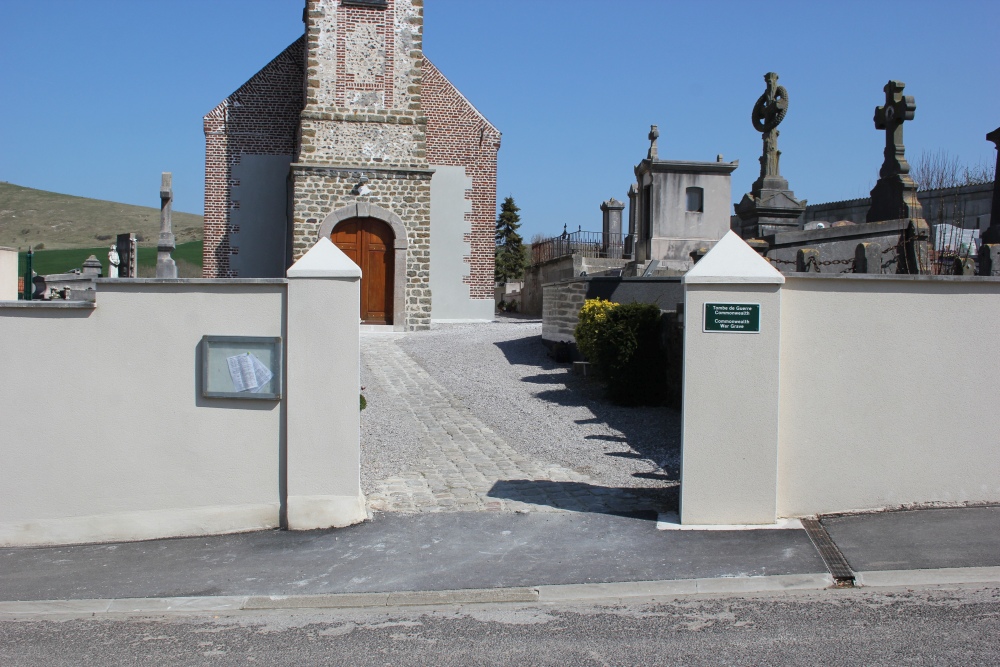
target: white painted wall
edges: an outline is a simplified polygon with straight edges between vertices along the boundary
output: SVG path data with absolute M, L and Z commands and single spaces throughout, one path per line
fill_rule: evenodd
M 17 300 L 18 267 L 18 253 L 16 249 L 4 247 L 0 247 L 0 301 L 5 300 Z
M 178 534 L 198 534 L 277 526 L 280 497 L 278 471 L 282 408 L 280 402 L 207 399 L 200 397 L 197 355 L 202 335 L 284 336 L 285 285 L 144 284 L 101 282 L 96 308 L 84 310 L 19 308 L 0 308 L 0 363 L 5 381 L 0 382 L 0 404 L 4 405 L 3 436 L 0 448 L 0 545 L 139 539 Z
M 1000 281 L 986 278 L 859 276 L 821 278 L 789 277 L 782 291 L 778 513 L 782 517 L 933 502 L 1000 501 L 1000 436 L 989 405 L 1000 392 L 1000 358 L 993 352 L 1000 329 Z
M 0 430 L 0 546 L 129 540 L 262 529 L 279 526 L 281 504 L 286 495 L 288 524 L 293 530 L 348 525 L 366 518 L 360 489 L 359 388 L 359 328 L 360 270 L 326 238 L 290 269 L 288 280 L 159 280 L 99 281 L 96 308 L 54 302 L 0 303 L 0 401 L 4 416 Z M 285 384 L 281 401 L 202 398 L 200 384 L 200 343 L 203 335 L 280 336 L 286 344 Z
M 770 522 L 777 518 L 931 503 L 1000 502 L 1000 437 L 988 406 L 1000 392 L 1000 359 L 992 352 L 1000 325 L 1000 278 L 873 275 L 788 276 L 783 284 L 763 285 L 774 268 L 729 234 L 685 276 L 686 302 L 681 498 L 681 523 L 729 524 Z M 706 302 L 761 302 L 760 334 L 703 333 L 701 306 Z

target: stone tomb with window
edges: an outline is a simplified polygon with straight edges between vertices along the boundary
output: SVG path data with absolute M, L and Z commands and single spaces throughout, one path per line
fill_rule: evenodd
M 738 166 L 738 161 L 724 162 L 721 155 L 713 162 L 695 162 L 658 159 L 656 143 L 658 133 L 654 128 L 650 135 L 651 146 L 647 157 L 635 167 L 636 184 L 630 191 L 630 222 L 635 261 L 627 272 L 641 274 L 654 259 L 656 274 L 678 274 L 686 272 L 693 264 L 692 253 L 703 253 L 715 245 L 730 229 L 731 174 Z

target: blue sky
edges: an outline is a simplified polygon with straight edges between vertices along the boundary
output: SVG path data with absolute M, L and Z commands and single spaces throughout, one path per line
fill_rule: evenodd
M 649 124 L 659 124 L 661 159 L 714 160 L 719 153 L 742 164 L 733 175 L 732 200 L 736 203 L 757 176 L 761 137 L 751 128 L 750 111 L 764 88 L 763 73 L 774 70 L 789 93 L 790 110 L 780 129 L 781 169 L 797 196 L 813 203 L 866 196 L 881 163 L 883 138 L 871 118 L 888 78 L 903 80 L 917 103 L 916 120 L 906 126 L 905 139 L 911 161 L 922 151 L 944 149 L 968 163 L 995 162 L 996 152 L 983 135 L 1000 125 L 1000 2 L 767 2 L 632 0 L 425 0 L 425 53 L 503 133 L 497 196 L 513 195 L 522 210 L 523 236 L 558 233 L 563 227 L 599 230 L 601 200 L 625 197 L 635 164 L 646 155 Z M 201 213 L 203 204 L 204 140 L 201 117 L 301 34 L 302 0 L 163 0 L 157 3 L 120 0 L 0 0 L 0 180 L 41 189 L 157 207 L 160 171 L 174 172 L 175 210 Z

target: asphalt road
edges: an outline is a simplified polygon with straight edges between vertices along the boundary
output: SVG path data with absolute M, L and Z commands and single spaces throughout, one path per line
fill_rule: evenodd
M 971 587 L 917 590 L 839 590 L 751 597 L 690 598 L 667 601 L 544 606 L 521 604 L 324 611 L 298 611 L 148 618 L 29 618 L 0 621 L 0 663 L 6 667 L 26 665 L 367 665 L 717 665 L 721 664 L 756 665 L 994 665 L 1000 662 L 1000 587 Z

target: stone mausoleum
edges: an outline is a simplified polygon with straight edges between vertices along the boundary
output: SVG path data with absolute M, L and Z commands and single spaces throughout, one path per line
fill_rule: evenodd
M 423 0 L 307 0 L 303 16 L 306 33 L 205 116 L 206 162 L 204 276 L 209 277 L 279 277 L 320 238 L 329 237 L 362 268 L 361 320 L 408 330 L 427 328 L 431 321 L 470 321 L 492 319 L 497 156 L 501 133 L 424 57 L 422 48 Z
M 738 161 L 724 162 L 721 155 L 713 162 L 659 160 L 657 142 L 659 135 L 658 128 L 654 125 L 649 133 L 650 147 L 646 158 L 635 167 L 636 184 L 630 189 L 630 233 L 636 266 L 648 266 L 649 262 L 656 261 L 659 269 L 680 274 L 690 269 L 693 261 L 691 253 L 702 250 L 706 252 L 730 230 L 731 173 L 738 167 Z

